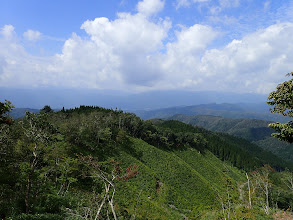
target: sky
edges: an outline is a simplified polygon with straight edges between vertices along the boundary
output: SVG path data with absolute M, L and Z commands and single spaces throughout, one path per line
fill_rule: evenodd
M 267 94 L 275 89 L 277 85 L 287 79 L 285 74 L 293 71 L 293 0 L 150 0 L 34 0 L 0 0 L 0 88 L 67 88 L 109 90 L 134 93 L 149 91 L 212 91 Z

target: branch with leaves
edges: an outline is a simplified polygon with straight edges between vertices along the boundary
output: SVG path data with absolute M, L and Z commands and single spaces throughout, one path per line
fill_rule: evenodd
M 6 102 L 0 102 L 0 124 L 6 124 L 10 125 L 12 124 L 12 120 L 11 117 L 8 116 L 8 114 L 14 107 L 10 101 L 6 100 L 4 101 Z
M 272 113 L 276 113 L 281 114 L 285 116 L 293 117 L 293 78 L 288 81 L 286 81 L 278 85 L 276 91 L 271 92 L 268 97 L 268 102 L 266 103 L 274 107 L 269 109 Z M 269 124 L 269 128 L 270 127 L 274 129 L 279 133 L 274 133 L 271 135 L 281 140 L 286 141 L 290 143 L 293 143 L 293 121 L 289 121 L 289 122 L 283 124 L 278 122 Z M 289 76 L 293 77 L 293 72 L 291 72 L 285 76 Z

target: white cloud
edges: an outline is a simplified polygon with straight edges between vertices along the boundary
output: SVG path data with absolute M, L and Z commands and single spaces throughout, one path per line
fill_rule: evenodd
M 139 13 L 144 15 L 146 16 L 150 16 L 156 14 L 161 11 L 164 7 L 164 1 L 158 0 L 143 0 L 137 4 L 137 9 Z
M 26 87 L 48 85 L 52 85 L 53 81 L 47 68 L 48 64 L 52 62 L 52 58 L 42 58 L 33 56 L 26 52 L 25 48 L 21 44 L 14 31 L 14 27 L 11 25 L 6 25 L 1 30 L 2 39 L 0 36 L 0 86 L 7 87 Z
M 279 23 L 246 35 L 241 38 L 233 40 L 220 48 L 210 48 L 215 44 L 211 44 L 222 34 L 207 25 L 197 24 L 174 31 L 175 39 L 169 40 L 169 35 L 172 26 L 170 19 L 151 19 L 139 10 L 137 14 L 123 13 L 117 14 L 117 19 L 113 20 L 103 17 L 85 21 L 81 27 L 88 37 L 82 37 L 75 34 L 65 41 L 61 52 L 52 57 L 42 57 L 33 56 L 26 51 L 17 37 L 13 26 L 7 25 L 0 29 L 0 86 L 20 87 L 25 86 L 51 86 L 74 87 L 126 90 L 168 89 L 217 90 L 239 92 L 253 92 L 266 93 L 273 90 L 278 83 L 284 81 L 284 74 L 293 70 L 293 44 L 291 39 L 293 34 L 293 23 Z M 157 10 L 147 14 L 154 14 Z
M 23 33 L 23 36 L 26 40 L 31 41 L 36 41 L 40 39 L 42 34 L 38 31 L 31 30 L 27 30 L 27 31 Z
M 189 73 L 194 72 L 192 67 L 196 66 L 200 60 L 200 58 L 203 54 L 205 50 L 207 45 L 216 37 L 217 33 L 210 28 L 212 27 L 201 25 L 196 24 L 188 28 L 184 28 L 181 30 L 176 32 L 176 38 L 177 38 L 175 42 L 171 42 L 167 44 L 167 53 L 163 56 L 164 58 L 163 66 L 166 71 L 169 69 L 176 75 L 181 72 L 181 74 Z
M 212 0 L 177 0 L 175 6 L 176 4 L 176 9 L 178 9 L 182 7 L 187 7 L 189 6 L 193 3 L 203 3 L 211 1 Z
M 134 15 L 127 13 L 119 13 L 117 19 L 112 21 L 104 17 L 98 18 L 94 20 L 84 22 L 81 27 L 89 35 L 90 39 L 82 39 L 75 35 L 64 44 L 62 54 L 56 56 L 57 64 L 53 68 L 58 72 L 61 68 L 62 72 L 80 79 L 83 85 L 90 83 L 90 87 L 107 88 L 116 88 L 129 87 L 128 84 L 135 87 L 145 86 L 150 85 L 160 77 L 156 70 L 155 60 L 152 58 L 164 47 L 163 41 L 168 35 L 171 23 L 168 19 L 164 20 L 160 20 L 156 23 L 150 21 L 140 12 Z M 87 77 L 83 76 L 86 72 Z
M 3 37 L 3 39 L 10 39 L 14 37 L 15 35 L 14 27 L 11 25 L 5 25 L 4 27 L 0 29 L 0 33 Z
M 174 88 L 187 89 L 195 89 L 198 84 L 202 83 L 202 76 L 199 71 L 201 59 L 208 44 L 214 40 L 217 35 L 217 33 L 210 28 L 212 27 L 201 25 L 196 24 L 192 26 L 187 28 L 185 27 L 180 30 L 176 32 L 176 41 L 170 42 L 166 45 L 167 49 L 166 53 L 161 55 L 159 59 L 160 59 L 161 72 L 165 75 L 162 81 L 158 82 L 157 87 L 160 88 L 163 84 L 166 90 L 168 88 L 176 89 Z
M 272 90 L 276 85 L 290 69 L 293 69 L 293 63 L 290 61 L 293 57 L 293 44 L 289 42 L 290 37 L 293 33 L 293 23 L 280 23 L 246 36 L 241 40 L 234 40 L 221 50 L 218 49 L 208 50 L 202 58 L 201 69 L 202 67 L 202 74 L 208 74 L 209 78 L 213 80 L 215 86 L 220 86 L 227 90 L 237 90 L 243 92 L 255 92 L 266 93 Z
M 240 0 L 219 0 L 218 4 L 215 4 L 215 2 L 211 2 L 211 5 L 208 5 L 209 11 L 210 9 L 211 14 L 216 15 L 222 12 L 223 10 L 231 8 L 235 8 L 239 6 L 240 6 Z

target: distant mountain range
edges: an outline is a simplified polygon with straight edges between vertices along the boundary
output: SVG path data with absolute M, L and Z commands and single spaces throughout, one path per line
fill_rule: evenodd
M 24 117 L 26 112 L 39 113 L 40 111 L 39 109 L 23 108 L 14 108 L 16 109 L 12 109 L 9 114 L 9 115 L 15 119 Z
M 107 108 L 118 108 L 129 111 L 140 110 L 149 110 L 162 108 L 166 108 L 174 106 L 186 106 L 213 103 L 240 103 L 265 103 L 268 95 L 252 94 L 240 94 L 224 92 L 211 92 L 207 91 L 203 92 L 185 91 L 154 91 L 137 93 L 133 93 L 109 90 L 79 89 L 41 88 L 19 89 L 0 88 L 1 98 L 9 100 L 18 108 L 29 108 L 40 109 L 46 105 L 49 105 L 53 108 L 60 109 L 63 107 L 67 108 L 78 107 L 81 105 L 99 106 Z
M 262 103 L 246 103 L 230 104 L 226 103 L 222 104 L 218 104 L 214 103 L 210 104 L 204 104 L 188 106 L 173 107 L 153 110 L 142 110 L 134 111 L 138 116 L 145 120 L 155 118 L 167 118 L 177 114 L 183 114 L 188 116 L 201 115 L 205 115 L 220 116 L 226 118 L 243 118 L 258 119 L 262 120 L 271 121 L 285 122 L 289 120 L 289 118 L 277 114 L 273 114 L 269 112 L 269 106 L 264 102 Z
M 138 116 L 146 120 L 151 119 L 158 118 L 170 120 L 176 120 L 193 125 L 202 127 L 209 130 L 228 133 L 235 136 L 243 138 L 256 144 L 264 149 L 268 150 L 288 161 L 293 161 L 293 144 L 289 144 L 285 142 L 280 141 L 270 136 L 275 131 L 267 126 L 269 123 L 277 121 L 283 123 L 289 121 L 290 117 L 285 117 L 281 115 L 270 113 L 268 105 L 264 102 L 262 103 L 243 103 L 233 104 L 229 103 L 217 104 L 216 103 L 174 107 L 151 110 L 144 110 L 134 111 Z
M 268 121 L 272 121 L 285 122 L 291 119 L 277 114 L 273 114 L 269 112 L 269 106 L 265 103 L 259 102 L 261 103 L 240 103 L 236 104 L 226 103 L 218 104 L 214 103 L 194 105 L 190 106 L 181 106 L 148 110 L 138 110 L 132 109 L 122 108 L 122 110 L 135 113 L 138 116 L 145 120 L 156 118 L 167 118 L 177 114 L 182 114 L 190 116 L 199 115 L 203 115 L 220 116 L 226 118 L 247 118 L 264 120 Z M 11 111 L 10 115 L 16 118 L 23 117 L 26 111 L 35 112 L 39 112 L 39 108 L 16 108 Z M 94 104 L 90 104 L 91 107 Z

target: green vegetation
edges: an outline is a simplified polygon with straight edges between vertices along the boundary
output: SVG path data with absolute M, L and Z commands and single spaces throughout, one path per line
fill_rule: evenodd
M 285 116 L 293 117 L 293 77 L 291 80 L 283 82 L 283 83 L 278 85 L 276 91 L 271 92 L 268 98 L 269 101 L 267 103 L 273 107 L 271 110 L 272 113 L 277 113 L 281 114 Z M 289 121 L 289 122 L 281 124 L 280 122 L 270 124 L 270 127 L 275 129 L 278 133 L 274 133 L 271 135 L 278 138 L 278 139 L 286 141 L 290 143 L 293 143 L 293 121 Z M 287 76 L 293 76 L 293 72 L 287 74 Z
M 199 134 L 207 140 L 206 148 L 222 160 L 229 161 L 232 165 L 242 169 L 250 170 L 268 163 L 276 169 L 281 170 L 287 167 L 292 167 L 292 163 L 288 163 L 269 152 L 264 150 L 256 145 L 241 138 L 229 135 L 225 133 L 217 133 L 206 130 L 202 128 L 186 124 L 178 121 L 168 120 L 169 121 L 156 120 L 156 123 L 161 127 L 171 129 L 176 132 L 193 133 Z
M 40 113 L 50 113 L 54 112 L 49 105 L 45 105 L 40 111 Z
M 10 101 L 6 100 L 4 101 L 6 102 L 0 102 L 0 124 L 10 124 L 12 123 L 11 118 L 8 117 L 8 114 L 14 106 L 12 105 Z
M 199 126 L 209 130 L 228 133 L 235 136 L 244 138 L 249 141 L 257 141 L 265 139 L 271 137 L 271 133 L 275 130 L 267 126 L 272 122 L 260 120 L 244 118 L 240 119 L 225 118 L 217 116 L 201 115 L 190 116 L 182 115 L 174 115 L 174 116 L 167 118 L 173 120 L 177 120 L 193 125 Z
M 248 141 L 225 134 L 212 132 L 177 121 L 144 121 L 130 113 L 97 107 L 81 106 L 80 108 L 70 109 L 57 112 L 35 114 L 27 113 L 25 118 L 16 120 L 11 124 L 1 123 L 0 144 L 0 219 L 107 219 L 173 219 L 270 219 L 279 208 L 286 210 L 291 208 L 293 196 L 290 181 L 291 176 L 290 165 L 253 145 Z M 273 168 L 286 171 L 277 173 Z
M 219 132 L 224 132 L 237 137 L 243 138 L 257 145 L 267 151 L 269 151 L 281 158 L 289 162 L 293 162 L 293 151 L 292 144 L 282 141 L 272 137 L 271 135 L 274 131 L 273 129 L 268 127 L 268 125 L 273 122 L 254 119 L 250 119 L 246 118 L 240 119 L 225 118 L 217 116 L 201 115 L 190 116 L 184 115 L 175 115 L 167 119 L 172 120 L 177 120 L 189 124 L 196 126 L 202 127 L 209 130 Z

